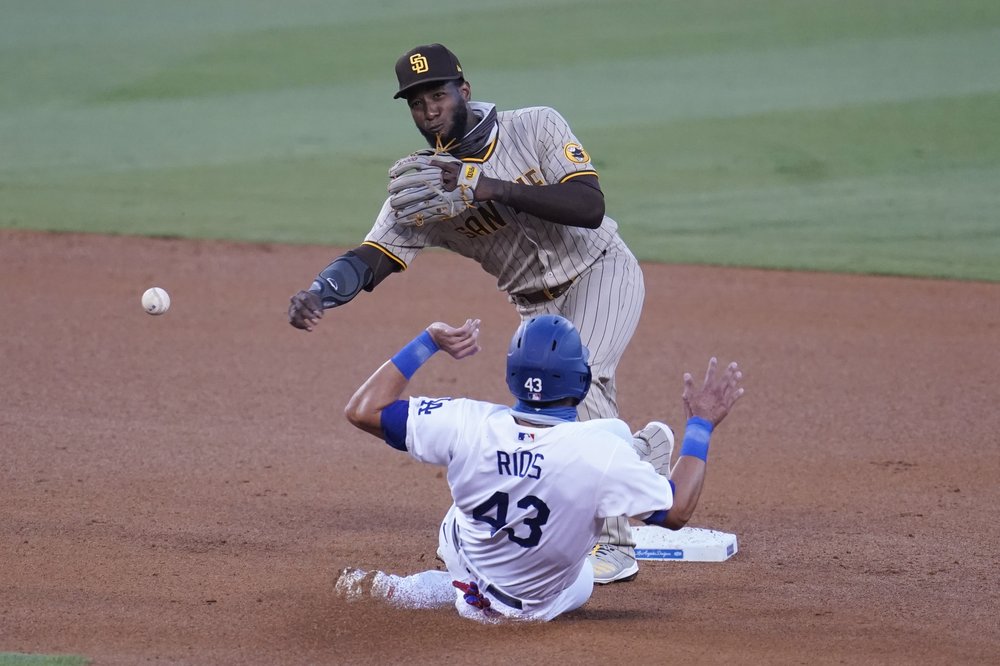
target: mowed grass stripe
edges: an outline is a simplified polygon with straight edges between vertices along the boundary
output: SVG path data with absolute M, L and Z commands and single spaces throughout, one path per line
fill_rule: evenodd
M 608 201 L 638 202 L 635 207 L 618 215 L 626 236 L 637 241 L 637 254 L 646 259 L 663 258 L 669 261 L 711 262 L 713 257 L 726 257 L 728 263 L 767 267 L 925 274 L 946 277 L 1000 280 L 1000 216 L 1000 187 L 1000 136 L 984 130 L 1000 115 L 1000 94 L 849 107 L 829 110 L 774 113 L 721 120 L 688 120 L 610 134 L 590 148 L 597 156 L 616 148 L 616 156 L 643 147 L 663 155 L 658 170 L 617 158 L 605 166 L 603 180 Z
M 901 172 L 933 171 L 1000 164 L 1000 134 L 989 129 L 1000 116 L 1000 93 L 845 106 L 831 109 L 772 112 L 739 117 L 686 119 L 597 132 L 588 145 L 607 189 L 619 191 L 629 200 L 654 200 L 663 195 L 719 190 L 747 191 L 755 187 L 822 181 Z M 627 158 L 645 152 L 653 156 L 654 167 Z
M 1000 136 L 984 131 L 1000 114 L 1000 94 L 824 110 L 763 114 L 739 118 L 688 120 L 592 132 L 587 142 L 611 201 L 626 202 L 644 212 L 665 207 L 664 197 L 710 190 L 735 190 L 734 199 L 745 197 L 754 187 L 826 180 L 906 170 L 935 169 L 950 165 L 995 164 L 1000 158 Z M 40 183 L 28 178 L 23 190 L 25 196 L 36 190 L 44 197 L 64 187 L 81 195 L 89 191 L 139 199 L 171 209 L 171 201 L 182 201 L 195 210 L 200 201 L 226 203 L 236 210 L 249 199 L 254 207 L 272 204 L 276 212 L 295 203 L 336 202 L 343 218 L 338 224 L 346 234 L 355 234 L 367 227 L 374 206 L 383 194 L 387 154 L 343 151 L 339 153 L 180 168 L 136 170 L 107 174 L 89 171 L 53 181 L 49 173 Z M 306 224 L 303 237 L 337 241 L 299 215 L 294 216 L 295 224 Z M 619 203 L 614 211 L 625 220 L 633 215 Z M 415 141 L 415 132 L 407 126 L 406 136 Z M 646 154 L 646 161 L 634 158 Z
M 740 118 L 690 120 L 608 133 L 592 143 L 612 213 L 642 259 L 732 263 L 766 267 L 906 273 L 916 269 L 937 276 L 997 280 L 1000 239 L 996 217 L 1000 137 L 980 131 L 1000 115 L 1000 94 L 812 111 L 773 113 Z M 52 185 L 23 186 L 10 198 L 25 205 L 6 209 L 16 227 L 19 215 L 43 214 L 50 228 L 71 229 L 81 224 L 102 231 L 210 236 L 214 233 L 245 239 L 350 244 L 363 236 L 383 196 L 384 163 L 377 158 L 348 154 L 338 161 L 328 157 L 180 169 L 134 170 L 125 174 L 90 173 Z M 646 162 L 621 159 L 644 150 L 663 156 L 652 170 Z
M 463 55 L 470 72 L 482 71 L 498 63 L 496 53 L 482 48 L 481 32 L 468 30 L 472 24 L 491 34 L 516 34 L 523 47 L 506 49 L 502 58 L 504 69 L 600 65 L 608 61 L 765 50 L 871 38 L 914 37 L 937 33 L 1000 27 L 1000 11 L 974 13 L 983 7 L 981 0 L 954 3 L 946 13 L 932 0 L 872 3 L 865 1 L 804 3 L 793 0 L 748 3 L 743 0 L 729 0 L 696 7 L 677 2 L 603 2 L 575 3 L 569 12 L 565 2 L 501 3 L 494 8 L 487 5 L 429 6 L 421 13 L 396 15 L 385 12 L 332 17 L 318 17 L 307 25 L 296 24 L 218 35 L 201 50 L 152 75 L 100 93 L 97 99 L 169 98 L 311 86 L 324 86 L 378 79 L 384 75 L 392 55 L 422 41 L 436 41 L 449 34 L 448 43 Z
M 626 231 L 641 258 L 659 258 L 678 263 L 718 263 L 759 267 L 928 276 L 995 281 L 999 279 L 1000 229 L 994 211 L 1000 207 L 1000 194 L 990 183 L 1000 182 L 1000 167 L 954 170 L 944 173 L 900 174 L 832 182 L 667 197 L 662 207 L 651 211 L 665 221 L 656 225 L 648 213 Z
M 724 117 L 803 108 L 838 108 L 846 105 L 1000 91 L 1000 29 L 957 35 L 838 44 L 760 53 L 733 53 L 675 60 L 614 61 L 600 66 L 568 68 L 560 73 L 542 70 L 484 85 L 482 96 L 506 106 L 547 103 L 563 109 L 579 133 L 679 118 Z M 177 100 L 148 100 L 75 108 L 54 107 L 0 113 L 0 133 L 5 145 L 0 171 L 77 168 L 122 169 L 213 164 L 367 149 L 392 155 L 417 142 L 402 105 L 391 99 L 392 82 L 387 76 L 380 81 L 339 86 Z M 586 95 L 586 104 L 578 103 L 581 90 L 601 90 L 601 95 Z
M 201 0 L 197 3 L 172 3 L 159 0 L 89 0 L 85 3 L 60 0 L 42 3 L 6 3 L 0 29 L 0 108 L 127 98 L 191 97 L 195 95 L 255 91 L 385 76 L 397 52 L 409 47 L 413 38 L 440 37 L 440 16 L 465 24 L 487 25 L 476 16 L 502 6 L 505 14 L 544 4 L 557 10 L 571 4 L 568 0 L 437 0 L 430 6 L 405 3 L 362 3 L 349 0 L 318 2 L 311 0 Z M 425 34 L 414 33 L 411 23 L 416 19 L 428 28 Z M 348 66 L 353 75 L 347 80 L 342 75 Z
M 845 106 L 1000 91 L 1000 28 L 902 38 L 846 41 L 763 51 L 735 51 L 695 56 L 610 60 L 598 65 L 587 64 L 568 68 L 542 68 L 536 74 L 502 78 L 497 72 L 486 72 L 493 80 L 485 90 L 512 105 L 550 100 L 562 101 L 576 129 L 626 126 L 686 118 L 722 118 L 785 110 L 841 108 Z
M 392 99 L 391 62 L 408 45 L 444 38 L 463 56 L 476 98 L 495 101 L 503 108 L 546 103 L 563 111 L 596 161 L 613 215 L 642 258 L 783 267 L 815 259 L 821 269 L 904 272 L 909 252 L 918 271 L 935 252 L 957 277 L 983 276 L 981 257 L 997 250 L 994 218 L 1000 57 L 1000 5 L 982 0 L 817 1 L 597 2 L 484 2 L 465 9 L 455 0 L 434 5 L 435 14 L 420 18 L 416 9 L 292 0 L 278 8 L 259 0 L 208 0 L 190 8 L 144 0 L 127 4 L 96 0 L 84 12 L 65 2 L 15 7 L 0 28 L 0 146 L 0 226 L 346 244 L 356 242 L 367 229 L 384 194 L 385 169 L 397 156 L 422 145 L 401 103 Z M 522 36 L 522 48 L 500 48 L 492 37 L 514 31 Z M 452 23 L 486 28 L 441 31 Z

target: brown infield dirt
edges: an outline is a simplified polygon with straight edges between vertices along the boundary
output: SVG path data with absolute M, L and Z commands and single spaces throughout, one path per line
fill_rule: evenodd
M 341 250 L 331 248 L 0 231 L 0 339 L 2 478 L 0 485 L 0 651 L 86 655 L 96 664 L 614 663 L 917 664 L 996 663 L 1000 660 L 1000 520 L 1000 284 L 645 264 L 647 299 L 642 320 L 618 373 L 621 416 L 636 428 L 655 418 L 679 424 L 682 372 L 702 373 L 710 355 L 742 363 L 748 392 L 713 440 L 705 492 L 691 524 L 737 533 L 740 552 L 724 563 L 644 563 L 636 581 L 597 588 L 586 606 L 546 625 L 478 626 L 451 610 L 403 611 L 370 602 L 350 604 L 332 594 L 337 570 L 349 565 L 407 574 L 435 567 L 436 529 L 450 501 L 443 475 L 349 426 L 341 412 L 352 391 L 380 364 L 431 321 L 481 317 L 483 353 L 461 362 L 437 356 L 414 378 L 413 392 L 509 401 L 502 375 L 506 345 L 519 318 L 490 278 L 471 262 L 444 252 L 425 252 L 408 271 L 328 316 L 312 335 L 290 328 L 285 317 L 288 298 Z M 165 316 L 146 316 L 139 303 L 142 292 L 152 284 L 166 287 L 174 302 Z

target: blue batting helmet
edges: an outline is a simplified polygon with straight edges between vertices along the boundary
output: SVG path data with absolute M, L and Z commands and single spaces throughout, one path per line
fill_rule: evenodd
M 522 322 L 512 338 L 507 357 L 507 381 L 509 389 L 514 396 L 526 402 L 547 402 L 567 398 L 575 398 L 582 401 L 589 389 L 591 382 L 591 371 L 588 363 L 589 351 L 583 344 L 577 330 L 570 321 L 558 315 L 543 315 Z

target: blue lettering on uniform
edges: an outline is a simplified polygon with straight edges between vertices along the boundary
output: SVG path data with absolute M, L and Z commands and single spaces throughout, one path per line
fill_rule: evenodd
M 518 450 L 511 453 L 497 450 L 497 469 L 499 474 L 524 478 L 539 479 L 542 472 L 539 462 L 544 460 L 544 455 L 527 451 Z
M 510 455 L 503 451 L 497 451 L 497 462 L 498 474 L 504 474 L 511 475 L 510 466 Z
M 429 414 L 434 410 L 442 407 L 444 402 L 451 399 L 449 398 L 441 398 L 439 399 L 427 399 L 421 400 L 420 404 L 418 407 L 418 415 L 425 415 Z
M 542 454 L 535 454 L 530 468 L 533 472 L 533 474 L 528 474 L 528 477 L 536 480 L 540 478 L 541 473 L 541 469 L 537 463 L 545 458 Z

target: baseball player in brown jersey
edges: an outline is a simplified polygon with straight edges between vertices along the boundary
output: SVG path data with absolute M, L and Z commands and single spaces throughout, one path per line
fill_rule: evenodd
M 615 371 L 638 323 L 644 298 L 644 280 L 638 262 L 620 237 L 616 221 L 605 215 L 604 198 L 591 159 L 562 116 L 550 107 L 534 107 L 498 112 L 493 104 L 474 101 L 457 56 L 439 43 L 416 47 L 399 58 L 395 69 L 399 85 L 395 98 L 405 98 L 417 128 L 433 149 L 401 159 L 390 171 L 389 195 L 363 243 L 330 263 L 307 290 L 292 296 L 288 318 L 294 327 L 312 331 L 326 310 L 350 302 L 362 289 L 370 291 L 392 273 L 404 271 L 424 247 L 442 247 L 474 260 L 492 275 L 524 320 L 543 314 L 558 314 L 572 321 L 591 354 L 592 388 L 578 409 L 580 420 L 617 417 Z M 633 538 L 627 517 L 607 520 L 602 538 L 590 559 L 598 584 L 632 579 L 638 574 Z M 634 447 L 662 473 L 669 476 L 674 434 L 666 425 L 654 421 L 635 434 Z

